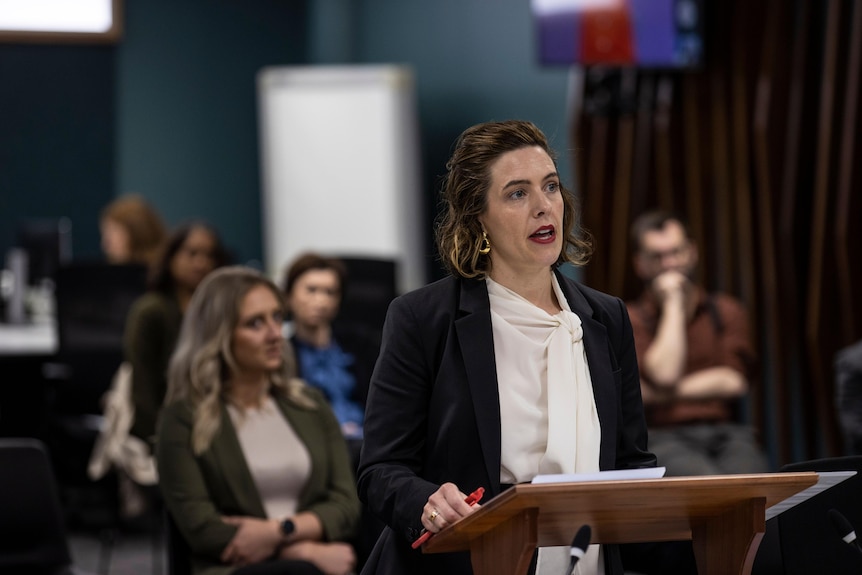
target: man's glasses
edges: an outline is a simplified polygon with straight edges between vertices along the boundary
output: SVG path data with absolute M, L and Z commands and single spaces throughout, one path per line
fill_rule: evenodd
M 655 251 L 641 250 L 639 253 L 640 257 L 650 264 L 658 264 L 662 262 L 667 258 L 678 259 L 686 253 L 690 247 L 690 243 L 686 242 L 686 243 L 664 251 Z

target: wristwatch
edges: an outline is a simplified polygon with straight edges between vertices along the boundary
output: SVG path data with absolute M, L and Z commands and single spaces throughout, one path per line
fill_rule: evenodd
M 295 530 L 296 528 L 295 524 L 293 520 L 289 518 L 280 521 L 280 529 L 283 536 L 286 537 L 290 536 Z

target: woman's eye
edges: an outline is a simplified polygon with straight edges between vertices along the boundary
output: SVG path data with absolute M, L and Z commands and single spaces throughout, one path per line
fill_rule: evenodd
M 527 193 L 523 190 L 520 189 L 513 191 L 510 195 L 511 198 L 516 199 L 524 197 Z
M 547 187 L 548 192 L 555 192 L 559 191 L 560 187 L 559 183 L 555 182 L 550 182 Z

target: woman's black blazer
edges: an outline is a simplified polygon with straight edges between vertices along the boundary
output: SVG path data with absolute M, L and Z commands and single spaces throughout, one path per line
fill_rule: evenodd
M 387 525 L 362 573 L 401 575 L 427 573 L 457 575 L 472 573 L 467 553 L 424 554 L 409 545 L 420 534 L 422 509 L 430 495 L 444 482 L 453 482 L 465 493 L 484 486 L 485 501 L 500 493 L 501 423 L 489 299 L 485 281 L 449 277 L 395 299 L 388 310 L 380 353 L 372 378 L 366 413 L 365 436 L 358 475 L 359 496 L 369 510 Z M 584 286 L 555 271 L 570 307 L 582 320 L 586 353 L 601 427 L 600 470 L 652 467 L 657 459 L 646 450 L 647 441 L 633 333 L 623 301 Z M 622 573 L 617 549 L 607 546 L 606 574 Z

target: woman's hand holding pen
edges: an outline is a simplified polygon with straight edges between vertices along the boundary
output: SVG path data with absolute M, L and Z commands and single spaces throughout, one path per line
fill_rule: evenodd
M 423 509 L 421 522 L 428 532 L 437 533 L 446 526 L 476 511 L 476 506 L 465 501 L 467 497 L 454 483 L 445 483 L 431 495 Z

